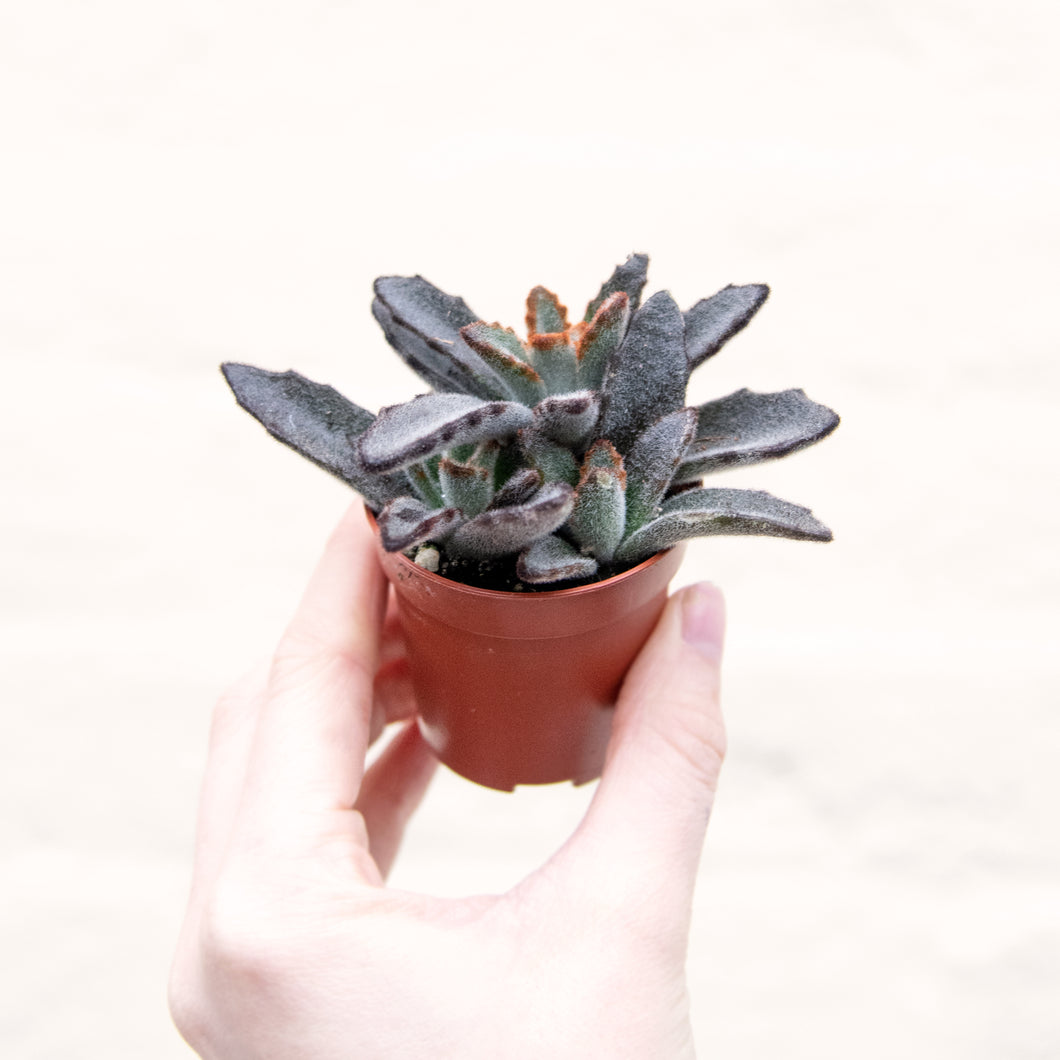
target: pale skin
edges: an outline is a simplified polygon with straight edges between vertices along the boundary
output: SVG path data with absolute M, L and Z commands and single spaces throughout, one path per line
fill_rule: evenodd
M 425 1057 L 467 1060 L 608 1060 L 693 1057 L 685 962 L 695 877 L 726 744 L 717 691 L 725 612 L 719 591 L 701 584 L 675 593 L 623 685 L 602 780 L 579 827 L 558 852 L 506 894 L 447 899 L 390 889 L 385 883 L 407 823 L 425 793 L 436 764 L 419 736 L 400 634 L 362 509 L 356 504 L 337 527 L 270 665 L 233 687 L 216 708 L 201 800 L 192 889 L 170 981 L 170 1007 L 178 1029 L 204 1060 L 408 1060 Z M 365 769 L 366 751 L 388 722 L 404 726 L 379 759 Z

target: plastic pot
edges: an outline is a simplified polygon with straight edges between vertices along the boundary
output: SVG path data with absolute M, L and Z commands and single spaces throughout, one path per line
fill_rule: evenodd
M 517 785 L 572 781 L 577 785 L 599 777 L 611 729 L 614 703 L 624 675 L 653 628 L 665 604 L 669 583 L 680 564 L 684 546 L 678 546 L 610 579 L 565 590 L 527 593 L 494 591 L 471 587 L 426 571 L 401 554 L 380 551 L 385 572 L 395 590 L 420 712 L 419 723 L 424 737 L 441 762 L 465 778 L 494 789 L 511 790 Z

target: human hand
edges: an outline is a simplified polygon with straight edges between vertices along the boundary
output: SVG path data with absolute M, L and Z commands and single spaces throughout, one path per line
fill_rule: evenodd
M 433 1058 L 663 1060 L 694 1055 L 684 969 L 695 875 L 724 750 L 724 731 L 718 703 L 718 669 L 724 620 L 720 593 L 709 587 L 686 588 L 674 595 L 623 685 L 602 778 L 582 823 L 555 856 L 506 894 L 450 900 L 387 889 L 384 882 L 408 820 L 428 786 L 435 762 L 411 722 L 366 771 L 367 746 L 387 722 L 411 717 L 415 709 L 397 627 L 363 513 L 356 504 L 337 528 L 267 672 L 248 679 L 223 698 L 215 713 L 201 802 L 193 884 L 170 982 L 170 1007 L 180 1032 L 205 1060 L 321 1060 Z

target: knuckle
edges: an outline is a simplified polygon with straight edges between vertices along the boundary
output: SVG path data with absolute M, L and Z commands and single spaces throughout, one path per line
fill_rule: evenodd
M 203 963 L 214 974 L 226 981 L 245 985 L 265 982 L 274 978 L 283 967 L 283 952 L 276 932 L 277 918 L 269 914 L 263 896 L 252 888 L 245 887 L 222 876 L 205 903 L 200 921 L 198 942 Z
M 275 904 L 262 889 L 243 884 L 237 874 L 225 872 L 221 875 L 191 920 L 186 924 L 170 974 L 167 993 L 168 1006 L 173 1023 L 186 1042 L 202 1056 L 220 1056 L 219 1045 L 225 1027 L 244 1020 L 246 1012 L 260 1011 L 263 1005 L 279 1005 L 289 994 L 291 985 L 292 949 L 280 915 L 275 915 Z
M 200 1046 L 205 1039 L 208 1022 L 204 994 L 197 986 L 196 978 L 182 956 L 178 955 L 169 977 L 167 996 L 168 1008 L 173 1023 L 183 1038 L 194 1048 Z

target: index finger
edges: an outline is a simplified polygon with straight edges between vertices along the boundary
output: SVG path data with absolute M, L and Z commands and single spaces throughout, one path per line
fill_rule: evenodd
M 328 542 L 299 607 L 274 656 L 249 760 L 242 812 L 268 821 L 272 830 L 290 813 L 350 809 L 356 800 L 364 772 L 381 627 L 386 601 L 386 581 L 376 557 L 374 540 L 360 502 L 350 507 Z

